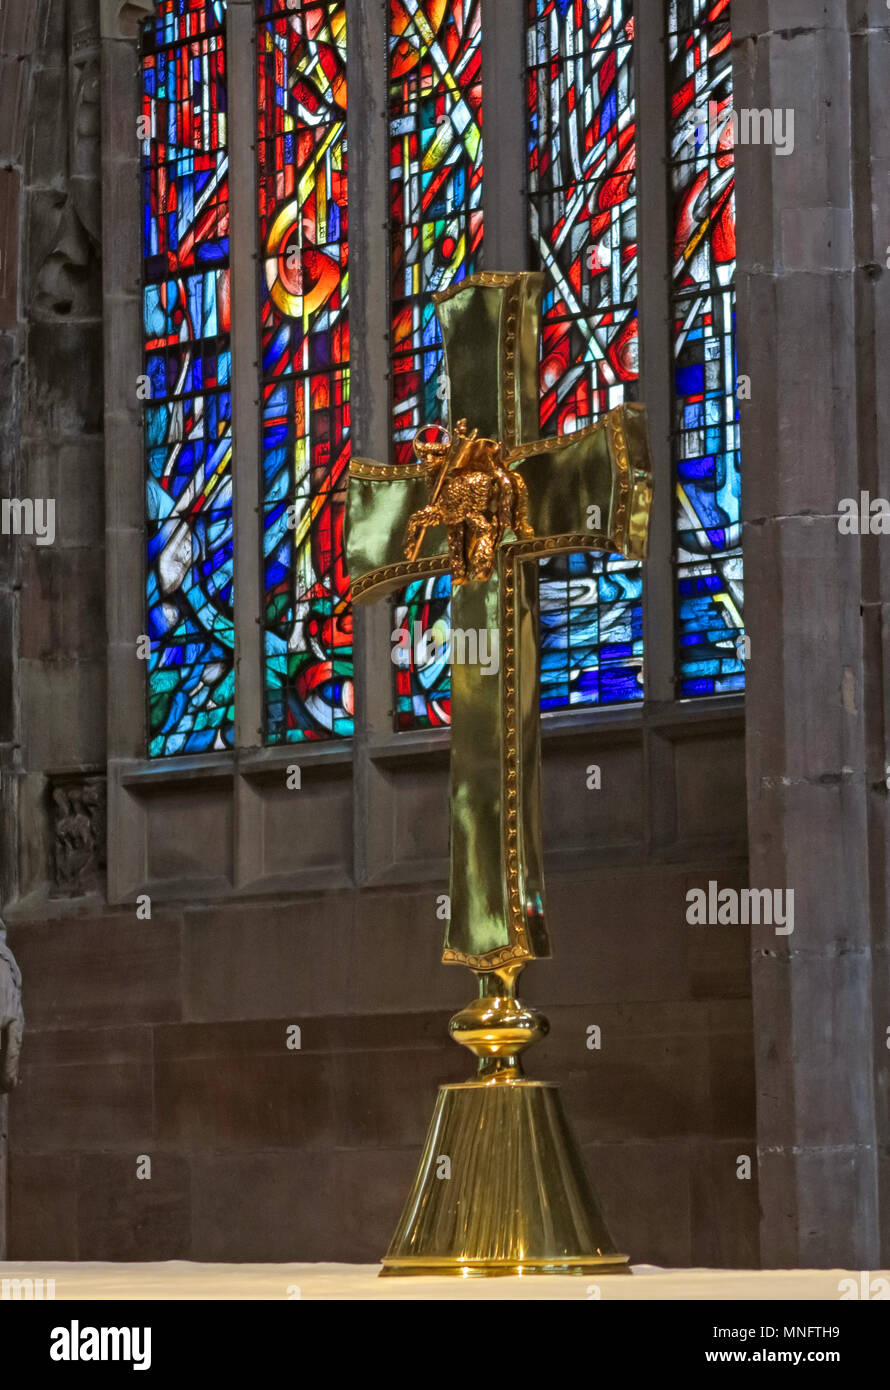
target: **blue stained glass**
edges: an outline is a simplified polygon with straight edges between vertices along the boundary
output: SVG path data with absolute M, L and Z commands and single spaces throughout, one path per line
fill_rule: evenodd
M 596 0 L 530 0 L 528 34 L 529 177 L 532 239 L 537 261 L 549 278 L 544 303 L 541 376 L 541 429 L 544 434 L 567 434 L 592 423 L 610 408 L 636 396 L 638 369 L 637 351 L 636 110 L 633 64 L 633 4 L 628 0 L 604 4 Z M 580 554 L 541 565 L 542 645 L 542 709 L 547 710 L 638 701 L 643 698 L 642 585 L 640 567 L 610 558 Z
M 343 545 L 344 498 L 350 453 L 346 37 L 346 6 L 339 0 L 290 5 L 286 0 L 262 0 L 258 6 L 257 205 L 262 262 L 260 305 L 263 487 L 266 740 L 276 745 L 351 736 L 353 699 L 352 621 Z
M 388 78 L 389 82 L 391 278 L 392 392 L 394 456 L 398 463 L 413 459 L 413 441 L 420 427 L 445 420 L 447 412 L 440 330 L 431 294 L 459 283 L 481 266 L 483 233 L 482 32 L 480 0 L 424 0 L 407 7 L 399 0 L 389 0 Z M 450 722 L 449 671 L 444 659 L 412 645 L 405 662 L 396 668 L 396 720 L 398 729 L 434 727 Z M 413 584 L 395 600 L 397 624 L 411 631 L 435 614 L 435 623 L 447 623 L 448 580 L 444 585 Z
M 741 493 L 735 333 L 735 229 L 730 6 L 727 0 L 670 0 L 668 41 L 671 107 L 671 174 L 674 208 L 674 336 L 676 359 L 674 451 L 677 491 L 676 529 L 678 689 L 687 698 L 740 691 L 744 686 L 743 578 L 741 552 Z
M 633 81 L 633 7 L 629 0 L 530 0 L 528 26 L 528 157 L 533 241 L 539 263 L 548 273 L 542 340 L 541 433 L 572 433 L 635 394 L 637 378 L 635 108 Z M 579 554 L 545 562 L 541 571 L 541 677 L 543 710 L 639 700 L 643 696 L 642 585 L 639 566 Z M 449 721 L 447 666 L 439 668 L 411 645 L 397 671 L 398 727 L 428 726 Z M 420 316 L 419 345 L 431 351 L 419 354 L 397 386 L 397 396 L 423 408 L 425 421 L 438 417 L 439 332 L 430 306 Z M 411 631 L 420 611 L 424 622 L 446 622 L 447 587 L 430 581 L 412 586 L 397 607 L 397 625 Z M 455 282 L 467 272 L 463 265 L 452 275 Z M 414 416 L 405 441 L 414 436 Z M 458 177 L 451 189 L 465 187 Z
M 143 145 L 146 512 L 148 518 L 147 565 L 148 698 L 149 752 L 155 757 L 231 748 L 234 736 L 232 459 L 229 332 L 228 181 L 224 4 L 198 0 L 160 0 L 157 15 L 143 28 L 142 111 L 149 134 Z

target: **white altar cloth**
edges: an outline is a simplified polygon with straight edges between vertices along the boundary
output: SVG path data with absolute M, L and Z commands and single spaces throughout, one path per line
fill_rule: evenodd
M 840 1281 L 855 1280 L 858 1287 L 868 1278 L 857 1271 L 833 1270 L 738 1271 L 699 1269 L 671 1270 L 642 1265 L 633 1266 L 632 1276 L 491 1278 L 377 1278 L 379 1266 L 338 1264 L 210 1264 L 183 1262 L 134 1264 L 29 1262 L 0 1264 L 0 1297 L 25 1297 L 31 1289 L 45 1297 L 51 1286 L 55 1299 L 222 1300 L 449 1300 L 454 1301 L 551 1300 L 654 1301 L 667 1300 L 838 1301 L 851 1286 Z

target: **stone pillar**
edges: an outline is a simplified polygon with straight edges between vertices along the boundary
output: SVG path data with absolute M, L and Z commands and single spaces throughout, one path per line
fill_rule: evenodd
M 0 103 L 0 498 L 20 497 L 22 473 L 21 442 L 24 386 L 23 359 L 26 335 L 20 292 L 25 175 L 25 119 L 27 115 L 35 14 L 22 0 L 15 0 L 0 11 L 0 91 L 9 96 Z M 17 889 L 18 772 L 20 765 L 21 722 L 17 686 L 17 650 L 21 603 L 21 549 L 12 538 L 0 535 L 0 904 L 10 901 Z
M 25 132 L 36 7 L 15 0 L 0 10 L 0 89 L 9 99 L 0 101 L 0 497 L 20 497 L 23 376 L 22 360 L 26 336 L 19 290 L 22 264 L 21 236 L 25 179 Z M 17 692 L 17 644 L 20 621 L 21 551 L 12 538 L 0 535 L 0 908 L 16 894 L 18 876 L 18 773 L 20 765 L 20 713 Z M 0 1260 L 5 1259 L 7 1246 L 7 1174 L 8 1104 L 0 1086 Z
M 890 538 L 841 534 L 838 511 L 843 498 L 890 496 L 890 312 L 888 164 L 890 149 L 890 14 L 882 0 L 850 6 L 840 0 L 733 0 L 735 110 L 781 112 L 787 142 L 793 115 L 793 146 L 751 142 L 737 141 L 740 372 L 751 377 L 751 402 L 742 406 L 746 626 L 752 640 L 747 695 L 750 884 L 755 888 L 794 890 L 794 933 L 781 937 L 770 925 L 751 929 L 763 1265 L 872 1267 L 890 1256 L 887 1192 L 887 901 L 888 895 L 886 607 L 890 594 Z

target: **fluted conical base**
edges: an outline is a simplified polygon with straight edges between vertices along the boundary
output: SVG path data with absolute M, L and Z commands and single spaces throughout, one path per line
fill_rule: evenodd
M 435 1274 L 482 1275 L 627 1273 L 628 1257 L 617 1253 L 587 1179 L 555 1086 L 522 1079 L 485 1085 L 478 1082 L 442 1086 L 415 1182 L 384 1262 L 383 1275 Z

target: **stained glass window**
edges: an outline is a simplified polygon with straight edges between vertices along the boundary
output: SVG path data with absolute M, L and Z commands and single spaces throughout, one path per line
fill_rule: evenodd
M 744 687 L 739 438 L 735 333 L 735 232 L 731 38 L 729 0 L 669 0 L 669 24 L 674 260 L 673 324 L 676 374 L 674 451 L 677 489 L 676 556 L 680 695 L 690 697 L 738 691 Z
M 343 0 L 259 0 L 258 179 L 261 280 L 262 407 L 267 742 L 284 744 L 353 734 L 352 624 L 343 546 L 343 520 L 349 456 L 349 367 L 346 100 L 346 9 Z
M 483 227 L 482 172 L 481 0 L 389 0 L 390 225 L 392 258 L 392 381 L 394 456 L 398 462 L 410 461 L 417 429 L 446 419 L 447 404 L 441 340 L 431 296 L 480 269 Z M 397 725 L 400 729 L 436 727 L 450 721 L 449 668 L 440 643 L 421 639 L 400 653 L 405 663 L 396 670 Z M 409 632 L 441 634 L 448 629 L 450 580 L 440 578 L 413 583 L 396 603 L 396 626 Z
M 567 434 L 589 425 L 614 406 L 636 397 L 638 372 L 636 148 L 636 119 L 633 58 L 634 20 L 632 0 L 529 0 L 528 39 L 529 170 L 530 212 L 534 259 L 549 277 L 543 309 L 540 422 L 542 435 Z M 642 578 L 640 566 L 621 559 L 577 554 L 550 559 L 541 564 L 541 654 L 542 710 L 623 703 L 643 698 Z
M 228 182 L 224 0 L 160 0 L 155 18 L 144 27 L 142 72 L 144 249 L 145 437 L 146 464 L 149 747 L 155 757 L 231 747 L 234 727 L 231 376 L 229 291 Z
M 353 728 L 352 628 L 342 535 L 349 452 L 349 375 L 345 0 L 257 0 L 257 186 L 265 700 L 266 740 L 277 744 L 351 735 Z M 233 551 L 228 147 L 224 0 L 160 0 L 143 33 L 144 343 L 150 752 L 154 757 L 230 748 L 234 741 Z M 744 685 L 739 454 L 735 348 L 735 241 L 729 0 L 665 0 L 670 99 L 668 156 L 674 230 L 672 312 L 674 334 L 678 692 L 685 697 L 731 692 Z M 528 200 L 533 259 L 548 275 L 542 331 L 540 432 L 570 434 L 638 392 L 635 22 L 634 0 L 527 0 Z M 419 427 L 446 419 L 447 387 L 432 296 L 482 266 L 482 0 L 387 0 L 393 453 L 405 462 Z M 642 699 L 642 585 L 639 565 L 578 554 L 542 563 L 542 708 L 550 711 Z M 402 730 L 449 723 L 449 580 L 434 578 L 411 585 L 396 601 L 396 623 L 412 634 L 396 673 L 396 719 Z

